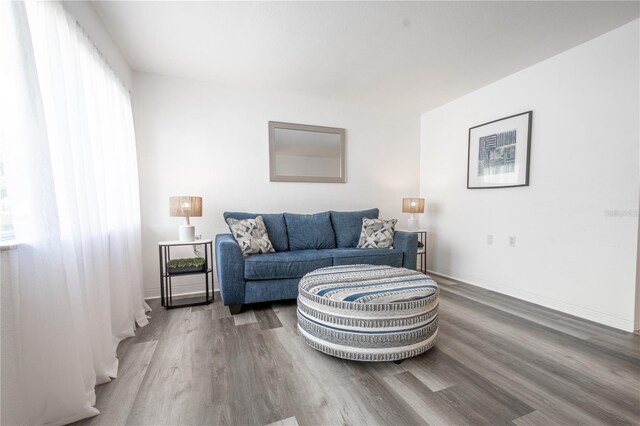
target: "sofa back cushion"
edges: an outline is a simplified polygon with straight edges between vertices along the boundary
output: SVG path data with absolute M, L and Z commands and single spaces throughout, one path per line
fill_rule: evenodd
M 273 214 L 263 214 L 239 212 L 224 212 L 223 214 L 225 222 L 230 218 L 239 220 L 248 219 L 254 219 L 258 216 L 262 216 L 267 232 L 270 241 L 276 251 L 284 251 L 288 250 L 289 240 L 288 242 L 287 229 L 283 213 Z
M 335 248 L 335 239 L 329 212 L 324 212 L 310 215 L 284 213 L 289 243 L 289 250 L 322 249 L 326 249 Z
M 330 213 L 332 226 L 335 233 L 336 246 L 339 248 L 349 248 L 356 247 L 358 244 L 364 218 L 371 219 L 377 219 L 379 216 L 379 209 L 375 208 L 369 210 L 346 212 L 331 211 Z

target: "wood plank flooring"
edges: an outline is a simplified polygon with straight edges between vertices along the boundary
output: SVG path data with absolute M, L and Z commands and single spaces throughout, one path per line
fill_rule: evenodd
M 306 346 L 296 331 L 296 301 L 248 306 L 242 314 L 232 317 L 217 296 L 214 305 L 166 311 L 153 299 L 150 324 L 120 344 L 118 351 L 120 362 L 119 378 L 97 387 L 97 407 L 102 414 L 77 424 L 90 425 L 199 425 L 204 424 L 237 425 L 383 425 L 511 425 L 640 424 L 640 337 L 588 322 L 479 288 L 435 277 L 441 288 L 439 341 L 430 352 L 399 363 L 359 363 L 332 358 Z

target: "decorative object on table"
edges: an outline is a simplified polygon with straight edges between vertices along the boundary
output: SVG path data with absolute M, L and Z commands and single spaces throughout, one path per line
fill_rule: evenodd
M 403 213 L 410 213 L 411 215 L 408 221 L 408 230 L 416 230 L 418 227 L 418 219 L 414 218 L 416 213 L 420 214 L 424 213 L 425 202 L 425 198 L 403 198 L 402 209 Z
M 469 189 L 529 186 L 529 168 L 531 143 L 532 111 L 522 113 L 496 120 L 473 127 L 469 129 L 467 185 Z
M 204 239 L 191 242 L 179 241 L 166 241 L 158 243 L 159 249 L 160 283 L 161 305 L 169 309 L 183 307 L 204 305 L 212 303 L 214 299 L 213 290 L 213 280 L 212 253 L 213 243 L 212 239 Z M 172 278 L 196 274 L 205 275 L 204 290 L 204 294 L 186 298 L 173 298 Z M 171 248 L 190 246 L 194 246 L 194 252 L 197 253 L 196 246 L 204 246 L 204 257 L 198 256 L 194 258 L 189 258 L 171 259 Z
M 184 224 L 179 227 L 179 241 L 195 241 L 195 226 L 190 224 L 190 217 L 202 217 L 202 197 L 190 196 L 172 196 L 170 199 L 170 215 L 173 217 L 185 217 Z
M 269 121 L 270 178 L 271 182 L 309 182 L 346 183 L 345 139 L 346 129 L 307 125 Z
M 393 247 L 395 223 L 397 223 L 397 219 L 386 220 L 380 219 L 373 219 L 363 218 L 361 234 L 357 247 L 360 248 L 391 248 Z
M 230 229 L 232 235 L 239 245 L 244 256 L 261 253 L 270 253 L 275 251 L 268 235 L 262 216 L 258 216 L 254 219 L 240 219 L 228 218 L 226 221 Z
M 205 267 L 205 259 L 202 257 L 195 257 L 193 258 L 185 258 L 173 259 L 167 262 L 167 269 L 169 273 L 174 274 L 181 273 L 200 272 L 204 271 Z
M 438 332 L 438 287 L 436 282 L 429 277 L 411 269 L 371 265 L 355 265 L 349 268 L 331 267 L 319 269 L 304 276 L 299 283 L 298 310 L 298 329 L 307 344 L 317 350 L 336 357 L 360 361 L 394 361 L 416 356 L 428 350 L 435 344 Z

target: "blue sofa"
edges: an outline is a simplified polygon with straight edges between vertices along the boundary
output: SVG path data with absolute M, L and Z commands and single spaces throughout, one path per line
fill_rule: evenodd
M 378 218 L 379 209 L 371 209 L 362 211 L 348 212 L 331 211 L 309 215 L 284 213 L 274 214 L 261 214 L 234 212 L 224 212 L 224 219 L 232 218 L 239 219 L 254 218 L 258 215 L 262 216 L 270 239 L 275 249 L 275 253 L 259 254 L 243 257 L 239 246 L 231 234 L 217 234 L 215 243 L 217 275 L 222 298 L 233 314 L 239 313 L 243 304 L 298 298 L 298 282 L 306 274 L 319 268 L 337 265 L 362 264 L 386 265 L 416 269 L 417 237 L 415 233 L 396 231 L 393 248 L 356 248 L 360 235 L 363 218 Z

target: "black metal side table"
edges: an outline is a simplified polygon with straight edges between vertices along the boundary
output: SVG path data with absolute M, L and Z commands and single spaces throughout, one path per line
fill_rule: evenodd
M 214 301 L 213 289 L 212 244 L 212 239 L 203 239 L 188 242 L 182 241 L 164 241 L 158 243 L 159 250 L 160 283 L 161 301 L 161 305 L 168 309 L 193 306 L 207 305 Z M 196 246 L 198 245 L 204 246 L 204 257 L 205 261 L 204 265 L 201 269 L 182 272 L 169 272 L 168 264 L 171 259 L 171 248 L 183 246 Z M 172 293 L 172 278 L 186 275 L 204 275 L 204 295 L 185 298 L 178 298 L 174 301 Z
M 417 270 L 427 275 L 427 230 L 416 230 L 418 237 L 418 248 L 417 253 L 418 259 Z
M 417 263 L 416 270 L 425 274 L 427 274 L 427 230 L 423 229 L 413 230 L 399 229 L 399 231 L 416 233 L 418 237 Z

